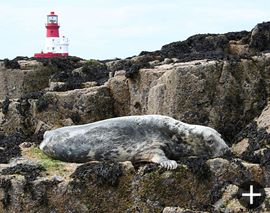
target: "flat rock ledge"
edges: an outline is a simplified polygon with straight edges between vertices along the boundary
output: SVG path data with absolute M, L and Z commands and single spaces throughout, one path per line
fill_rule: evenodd
M 154 164 L 147 164 L 133 165 L 129 161 L 121 163 L 113 162 L 91 162 L 83 164 L 64 163 L 47 157 L 34 146 L 22 149 L 22 157 L 14 159 L 8 164 L 0 164 L 0 212 L 12 213 L 16 212 L 41 213 L 54 212 L 58 213 L 71 212 L 85 213 L 90 212 L 161 212 L 166 213 L 191 212 L 233 212 L 246 211 L 236 199 L 235 191 L 241 182 L 251 180 L 262 182 L 269 178 L 270 170 L 258 164 L 248 163 L 238 159 L 226 159 L 222 158 L 204 159 L 191 157 L 181 160 L 176 170 L 170 171 L 160 168 Z M 268 198 L 260 208 L 261 213 L 270 211 L 270 201 Z

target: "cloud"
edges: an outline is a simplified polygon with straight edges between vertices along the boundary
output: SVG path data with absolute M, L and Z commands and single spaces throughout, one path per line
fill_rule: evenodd
M 253 1 L 240 0 L 236 1 L 207 0 L 203 1 L 197 0 L 185 0 L 181 1 L 177 0 L 164 1 L 158 0 L 139 0 L 135 1 L 131 0 L 120 1 L 110 0 L 93 0 L 89 1 L 85 0 L 41 0 L 37 1 L 31 0 L 25 1 L 14 0 L 1 3 L 0 12 L 0 40 L 5 41 L 1 46 L 0 58 L 9 57 L 14 57 L 17 55 L 26 55 L 31 56 L 36 52 L 40 51 L 44 44 L 45 40 L 45 29 L 44 25 L 47 12 L 54 10 L 58 14 L 61 26 L 60 33 L 70 38 L 71 42 L 70 46 L 71 54 L 75 54 L 87 58 L 91 57 L 98 58 L 127 57 L 131 55 L 136 54 L 143 50 L 151 50 L 158 49 L 164 44 L 175 41 L 183 40 L 192 35 L 198 33 L 220 33 L 229 31 L 248 30 L 252 28 L 256 23 L 268 20 L 268 12 L 270 8 L 270 4 L 265 0 L 261 0 L 259 4 Z

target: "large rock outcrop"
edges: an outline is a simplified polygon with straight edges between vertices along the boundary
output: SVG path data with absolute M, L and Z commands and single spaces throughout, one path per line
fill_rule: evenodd
M 257 115 L 261 112 L 267 102 L 267 98 L 269 93 L 269 78 L 268 73 L 270 58 L 269 53 L 264 55 L 254 57 L 250 60 L 244 59 L 238 61 L 234 60 L 217 61 L 213 60 L 204 60 L 188 62 L 178 62 L 156 66 L 151 69 L 141 69 L 135 77 L 131 79 L 122 78 L 122 83 L 119 83 L 119 77 L 117 76 L 109 80 L 109 85 L 114 96 L 120 98 L 123 96 L 117 96 L 118 91 L 124 91 L 128 94 L 121 99 L 120 103 L 125 103 L 125 107 L 129 102 L 129 110 L 130 114 L 160 114 L 169 115 L 185 122 L 208 125 L 218 129 L 229 141 L 246 125 Z M 128 89 L 125 83 L 128 79 Z M 126 97 L 130 97 L 129 101 Z
M 0 208 L 5 212 L 67 212 L 137 212 L 161 212 L 167 206 L 178 206 L 196 211 L 215 212 L 231 212 L 248 211 L 240 205 L 236 197 L 238 186 L 243 181 L 254 180 L 265 184 L 265 171 L 257 164 L 242 162 L 239 158 L 230 160 L 219 158 L 207 160 L 198 158 L 191 158 L 180 161 L 177 169 L 173 171 L 167 171 L 159 168 L 155 165 L 147 165 L 134 168 L 130 162 L 118 163 L 92 162 L 80 165 L 65 163 L 48 159 L 34 147 L 23 148 L 23 158 L 18 159 L 7 166 L 1 165 L 0 170 Z M 265 212 L 269 211 L 269 199 L 258 210 Z
M 6 97 L 13 98 L 19 98 L 25 94 L 32 92 L 36 92 L 44 89 L 48 86 L 49 78 L 56 70 L 52 67 L 44 67 L 36 61 L 27 61 L 24 66 L 20 69 L 8 69 L 3 66 L 0 67 L 0 100 Z
M 258 25 L 250 32 L 243 31 L 235 33 L 196 35 L 189 38 L 185 41 L 171 43 L 154 52 L 143 52 L 138 56 L 129 58 L 103 61 L 85 60 L 76 57 L 45 59 L 18 57 L 12 60 L 4 59 L 0 64 L 0 212 L 142 212 L 233 212 L 248 211 L 237 201 L 237 192 L 240 184 L 245 181 L 256 181 L 264 185 L 268 197 L 258 211 L 263 212 L 270 212 L 270 124 L 269 120 L 270 68 L 270 36 L 270 23 L 263 23 Z M 129 162 L 121 163 L 92 162 L 84 164 L 73 164 L 56 161 L 44 155 L 36 146 L 41 142 L 44 131 L 62 126 L 87 123 L 118 116 L 133 115 L 137 114 L 161 114 L 170 116 L 185 122 L 210 126 L 218 130 L 232 148 L 232 155 L 221 158 L 206 159 L 199 156 L 187 158 L 178 161 L 179 167 L 174 171 L 166 171 L 151 164 L 147 165 L 141 164 L 133 165 Z

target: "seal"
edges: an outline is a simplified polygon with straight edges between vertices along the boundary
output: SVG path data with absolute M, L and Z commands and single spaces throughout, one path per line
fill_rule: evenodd
M 43 141 L 40 145 L 40 149 L 46 154 L 56 159 L 63 161 L 80 163 L 94 160 L 103 161 L 131 161 L 132 163 L 141 162 L 151 162 L 156 163 L 167 169 L 173 169 L 177 168 L 177 164 L 175 160 L 177 160 L 183 157 L 196 155 L 214 157 L 221 156 L 230 149 L 217 131 L 209 127 L 198 125 L 187 124 L 167 116 L 157 115 L 143 115 L 141 116 L 129 116 L 113 118 L 83 125 L 68 126 L 45 132 Z

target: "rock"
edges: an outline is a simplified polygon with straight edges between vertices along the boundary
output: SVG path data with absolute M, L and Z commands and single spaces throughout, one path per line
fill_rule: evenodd
M 7 135 L 12 134 L 17 131 L 17 132 L 22 130 L 20 129 L 23 129 L 22 124 L 24 123 L 24 119 L 22 115 L 20 113 L 18 109 L 20 104 L 18 100 L 14 100 L 9 103 L 9 109 L 5 115 L 4 113 L 1 119 L 2 120 L 1 125 L 1 130 L 3 130 Z
M 169 58 L 165 58 L 163 63 L 165 64 L 169 64 L 173 63 L 173 60 Z
M 6 95 L 5 99 L 2 104 L 2 112 L 3 114 L 7 114 L 9 107 L 10 101 L 8 97 Z
M 19 147 L 22 148 L 28 148 L 32 146 L 33 144 L 30 142 L 24 142 L 20 144 Z
M 3 199 L 0 205 L 0 211 L 8 212 L 17 212 L 21 209 L 32 211 L 44 212 L 49 211 L 64 212 L 68 206 L 69 211 L 92 212 L 101 210 L 105 212 L 132 212 L 137 211 L 144 212 L 148 210 L 156 212 L 228 212 L 239 211 L 243 208 L 235 198 L 235 194 L 237 191 L 237 186 L 233 184 L 225 185 L 221 190 L 221 195 L 216 201 L 212 200 L 213 190 L 218 190 L 214 187 L 214 183 L 221 184 L 222 182 L 214 179 L 210 176 L 206 179 L 199 179 L 196 173 L 191 172 L 190 166 L 180 165 L 176 171 L 168 171 L 160 169 L 153 165 L 146 165 L 142 167 L 139 172 L 135 170 L 130 162 L 120 163 L 92 162 L 80 165 L 74 168 L 72 173 L 68 179 L 58 175 L 48 176 L 37 167 L 20 160 L 11 164 L 13 165 L 1 170 L 0 181 L 0 195 Z M 227 160 L 217 159 L 216 161 L 227 164 Z M 31 169 L 33 176 L 26 177 Z M 235 171 L 240 171 L 244 168 L 235 168 Z M 166 206 L 183 206 L 181 207 L 169 207 L 163 208 Z M 266 203 L 263 208 L 267 210 Z M 18 175 L 11 177 L 12 174 Z M 3 175 L 3 173 L 11 175 Z
M 56 71 L 52 68 L 40 66 L 39 67 L 30 69 L 29 70 L 7 69 L 0 69 L 0 100 L 5 98 L 7 96 L 11 99 L 19 98 L 24 95 L 31 92 L 37 92 L 42 90 L 48 87 L 49 81 L 49 76 Z
M 163 213 L 205 213 L 207 212 L 199 211 L 192 211 L 194 210 L 185 209 L 178 207 L 166 207 L 165 209 L 164 207 Z
M 220 177 L 226 173 L 226 171 L 224 170 L 226 170 L 230 163 L 228 160 L 220 158 L 215 158 L 217 159 L 212 159 L 207 162 L 211 171 L 216 175 L 214 176 Z
M 259 150 L 264 150 L 265 148 L 269 149 L 268 145 L 270 140 L 270 134 L 268 133 L 266 128 L 259 128 L 255 119 L 254 121 L 253 121 L 249 124 L 239 133 L 236 136 L 234 140 L 236 141 L 232 148 L 232 150 L 236 155 L 242 159 L 247 160 L 251 162 L 258 163 L 262 161 L 264 157 L 263 156 L 262 152 Z
M 66 118 L 68 119 L 64 119 L 60 121 L 62 126 L 69 126 L 74 125 L 74 123 L 71 118 Z
M 159 57 L 152 56 L 146 55 L 139 55 L 141 56 L 136 56 L 131 58 L 130 61 L 133 63 L 131 64 L 136 64 L 147 63 L 154 60 L 160 60 L 163 58 Z
M 117 71 L 121 70 L 125 70 L 130 67 L 132 63 L 131 63 L 130 59 L 126 59 L 122 60 L 118 59 L 119 60 L 114 60 L 106 63 L 107 66 L 110 71 L 114 73 Z
M 0 151 L 0 163 L 8 163 L 12 158 L 17 157 L 21 155 L 21 152 L 19 146 L 24 140 L 26 138 L 20 133 L 13 133 L 12 135 L 8 136 L 0 135 L 0 145 L 2 148 Z
M 228 50 L 230 54 L 237 55 L 246 55 L 250 53 L 249 49 L 249 45 L 247 44 L 242 44 L 242 42 L 240 41 L 230 41 L 229 44 L 229 50 Z
M 97 82 L 98 85 L 104 84 L 108 79 L 109 77 L 109 71 L 107 68 L 106 64 L 104 64 L 100 62 L 92 60 L 93 61 L 88 61 L 80 68 L 71 72 L 74 74 L 76 74 L 76 73 L 82 78 L 84 82 L 89 81 L 93 81 Z
M 108 67 L 112 73 L 115 73 L 116 71 L 125 70 L 125 76 L 129 78 L 132 78 L 137 75 L 140 69 L 145 68 L 149 68 L 150 66 L 149 62 L 153 60 L 156 57 L 150 56 L 138 56 L 130 59 L 118 60 L 106 63 Z
M 44 122 L 40 120 L 38 120 L 36 124 L 36 128 L 34 132 L 34 134 L 37 134 L 41 133 L 42 134 L 46 131 L 52 129 L 53 126 L 48 125 Z
M 269 148 L 267 149 L 262 149 L 264 150 L 260 153 L 262 153 L 261 156 L 262 154 L 261 160 L 262 158 L 261 163 L 262 167 L 265 181 L 267 187 L 269 187 L 270 186 L 269 182 L 270 184 L 270 150 Z
M 150 64 L 147 62 L 138 62 L 140 63 L 135 63 L 131 65 L 131 66 L 126 69 L 126 74 L 124 75 L 128 78 L 132 78 L 136 77 L 139 72 L 140 69 L 145 68 L 150 68 Z
M 114 114 L 118 115 L 119 116 L 129 115 L 130 113 L 130 94 L 129 90 L 128 81 L 124 75 L 120 75 L 118 70 L 114 78 L 109 79 L 109 80 L 107 84 L 109 89 L 112 94 L 114 107 Z
M 55 69 L 59 71 L 62 71 L 69 72 L 77 68 L 81 67 L 84 63 L 82 63 L 82 59 L 77 57 L 71 56 L 69 56 L 67 57 L 46 58 L 35 58 L 33 59 L 41 63 L 42 63 L 43 66 L 47 67 L 47 66 Z
M 231 150 L 233 153 L 234 154 L 238 157 L 240 157 L 244 154 L 243 153 L 247 152 L 247 150 L 249 146 L 249 140 L 246 138 L 244 138 L 244 139 L 237 143 L 232 146 Z
M 203 60 L 197 61 L 164 65 L 148 69 L 140 69 L 139 74 L 128 82 L 130 97 L 130 114 L 162 114 L 171 116 L 188 123 L 193 123 L 207 125 L 215 128 L 220 131 L 229 142 L 234 136 L 238 132 L 252 120 L 252 116 L 259 114 L 266 104 L 267 90 L 266 83 L 260 73 L 261 68 L 256 68 L 256 63 L 247 60 L 239 61 L 222 61 L 224 62 Z M 270 60 L 270 56 L 266 58 L 261 58 L 257 60 Z M 248 76 L 249 82 L 246 81 L 244 76 Z
M 73 123 L 78 124 L 89 123 L 95 121 L 104 119 L 112 117 L 114 112 L 113 107 L 113 101 L 110 92 L 108 88 L 104 86 L 95 87 L 73 90 L 68 91 L 64 92 L 47 92 L 44 96 L 48 103 L 48 107 L 41 112 L 36 112 L 36 118 L 43 121 L 48 125 L 57 126 L 63 126 L 62 122 L 59 122 L 60 120 L 71 119 Z
M 256 122 L 258 126 L 258 128 L 262 128 L 265 129 L 270 135 L 270 103 L 268 103 L 266 107 L 264 109 L 260 115 L 256 120 Z
M 69 66 L 65 69 L 57 72 L 50 78 L 51 82 L 62 82 L 60 83 L 51 83 L 50 90 L 57 91 L 65 91 L 84 88 L 84 87 L 88 87 L 86 82 L 96 82 L 97 85 L 101 85 L 103 84 L 108 80 L 109 76 L 109 70 L 108 70 L 106 65 L 105 64 L 98 61 L 93 60 L 89 60 L 84 63 L 80 67 L 72 65 Z
M 74 173 L 70 177 L 74 179 L 74 184 L 78 184 L 78 180 L 79 182 L 83 182 L 79 184 L 84 184 L 90 180 L 91 180 L 96 184 L 101 186 L 106 185 L 112 186 L 116 186 L 119 184 L 119 180 L 123 173 L 121 166 L 119 163 L 117 163 L 109 164 L 104 162 L 102 163 L 90 163 L 82 164 L 84 165 L 78 167 Z
M 42 65 L 43 64 L 35 60 L 31 60 L 27 59 L 25 60 L 19 60 L 17 61 L 19 65 L 21 70 L 29 70 L 41 67 Z
M 153 66 L 151 67 L 156 66 L 162 65 L 161 64 L 159 60 L 158 60 L 153 61 L 149 62 L 150 66 Z
M 260 24 L 257 24 L 253 30 L 252 29 L 251 36 L 249 46 L 257 51 L 260 51 L 269 50 L 270 46 L 269 44 L 270 40 L 270 22 L 264 22 Z
M 252 181 L 263 182 L 264 180 L 263 173 L 261 168 L 259 164 L 253 164 L 242 162 L 241 161 L 236 159 L 232 161 L 229 161 L 221 158 L 217 158 L 215 159 L 211 159 L 207 161 L 207 165 L 209 165 L 211 171 L 220 183 L 229 182 L 236 185 L 240 185 L 242 183 L 246 181 Z
M 125 76 L 126 72 L 125 70 L 119 70 L 121 71 L 116 71 L 114 75 L 115 77 L 120 76 Z
M 154 169 L 143 174 L 137 174 L 129 161 L 123 164 L 99 162 L 86 163 L 78 167 L 69 179 L 54 176 L 35 179 L 25 176 L 28 166 L 18 163 L 18 164 L 4 170 L 4 173 L 15 174 L 20 174 L 12 178 L 10 175 L 0 176 L 0 180 L 3 180 L 3 176 L 7 178 L 5 183 L 9 183 L 6 188 L 0 184 L 0 195 L 6 196 L 8 202 L 2 202 L 6 205 L 0 205 L 0 211 L 11 212 L 16 212 L 21 209 L 29 211 L 50 211 L 63 212 L 68 206 L 69 211 L 94 212 L 99 209 L 101 204 L 103 212 L 121 212 L 138 210 L 143 211 L 150 209 L 157 211 L 163 211 L 164 205 L 173 207 L 174 203 L 178 203 L 188 207 L 189 197 L 188 189 L 192 188 L 192 195 L 198 188 L 203 189 L 208 186 L 194 178 L 188 170 L 180 167 L 177 171 L 177 173 Z M 205 194 L 195 193 L 194 199 L 203 203 L 206 198 Z M 174 187 L 180 187 L 176 194 L 171 192 Z M 183 193 L 179 199 L 179 191 Z M 161 189 L 166 194 L 159 193 Z M 19 202 L 21 196 L 25 197 Z M 181 200 L 188 195 L 187 199 Z M 191 186 L 196 184 L 196 188 Z M 118 205 L 114 206 L 117 201 Z M 147 198 L 145 201 L 145 194 Z M 159 191 L 155 192 L 158 188 Z
M 4 59 L 4 64 L 5 68 L 10 69 L 20 69 L 20 64 L 15 60 Z
M 2 189 L 0 193 L 1 201 L 1 203 L 0 208 L 5 209 L 10 203 L 10 194 L 8 193 L 10 186 L 11 188 L 11 183 L 10 179 L 2 178 L 4 179 L 0 179 L 0 188 Z
M 99 87 L 92 87 L 83 89 L 64 92 L 49 92 L 39 95 L 38 99 L 34 99 L 26 97 L 18 100 L 12 100 L 9 104 L 8 111 L 4 114 L 0 113 L 1 129 L 5 131 L 6 134 L 11 134 L 15 131 L 23 132 L 23 134 L 30 135 L 35 134 L 39 137 L 38 135 L 53 127 L 57 127 L 65 125 L 87 123 L 112 117 L 114 114 L 114 103 L 108 87 L 103 86 Z M 100 107 L 96 107 L 97 103 Z
M 37 177 L 41 175 L 41 172 L 45 170 L 44 167 L 43 167 L 40 165 L 17 164 L 17 165 L 10 167 L 5 168 L 1 170 L 0 174 L 3 175 L 22 175 L 24 176 L 26 180 L 31 181 L 35 180 Z
M 238 187 L 235 185 L 229 184 L 231 185 L 226 186 L 222 195 L 221 199 L 217 201 L 214 205 L 214 209 L 217 211 L 227 212 L 226 210 L 226 206 L 228 202 L 229 202 L 236 197 L 239 187 Z
M 63 82 L 50 82 L 49 85 L 48 91 L 56 91 L 60 88 L 64 86 L 66 84 Z
M 264 208 L 267 209 L 269 209 L 270 207 L 270 198 L 269 200 L 270 196 L 270 189 L 268 186 L 266 189 L 265 187 L 266 196 L 266 200 L 264 204 Z
M 229 50 L 230 44 L 230 40 L 238 41 L 242 40 L 242 43 L 245 44 L 244 38 L 249 36 L 249 32 L 243 31 L 242 32 L 222 34 L 201 34 L 189 37 L 188 39 L 184 41 L 176 42 L 163 46 L 159 54 L 164 57 L 171 58 L 177 58 L 183 61 L 189 61 L 208 58 L 209 59 L 220 59 L 225 58 L 227 54 L 231 54 L 234 52 Z
M 264 182 L 263 169 L 262 169 L 260 164 L 257 164 L 244 162 L 242 163 L 245 168 L 251 175 L 251 180 L 259 183 L 263 183 Z
M 86 82 L 82 83 L 82 88 L 88 88 L 97 86 L 97 82 L 95 82 L 89 81 L 91 82 Z
M 251 32 L 244 31 L 221 34 L 208 34 L 192 36 L 186 40 L 164 45 L 160 50 L 152 52 L 143 51 L 140 55 L 128 58 L 99 61 L 95 60 L 83 60 L 77 57 L 55 58 L 50 59 L 19 57 L 12 60 L 0 60 L 0 212 L 101 212 L 237 212 L 246 211 L 234 196 L 240 182 L 254 180 L 265 185 L 268 197 L 258 211 L 270 212 L 269 190 L 270 176 L 270 125 L 269 121 L 270 67 L 270 56 L 268 52 L 270 47 L 270 22 L 258 24 Z M 72 124 L 82 124 L 113 117 L 138 114 L 163 114 L 188 123 L 208 125 L 220 131 L 226 142 L 232 146 L 233 155 L 222 158 L 207 159 L 203 157 L 185 157 L 177 162 L 179 166 L 175 171 L 166 171 L 153 164 L 139 163 L 133 166 L 130 162 L 119 163 L 111 162 L 91 162 L 84 164 L 66 164 L 46 157 L 34 146 L 39 144 L 46 130 Z
M 229 201 L 226 206 L 225 211 L 226 212 L 248 212 L 248 210 L 240 204 L 238 200 L 237 199 L 233 199 Z

